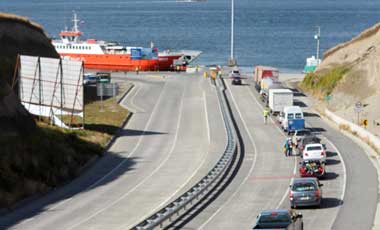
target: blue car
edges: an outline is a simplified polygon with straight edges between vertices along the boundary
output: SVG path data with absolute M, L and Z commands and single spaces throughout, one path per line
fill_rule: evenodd
M 302 214 L 300 213 L 296 213 L 296 212 L 292 210 L 281 209 L 277 209 L 275 210 L 267 210 L 260 212 L 256 219 L 256 225 L 252 228 L 255 229 L 277 229 L 298 230 L 303 230 L 303 225 Z

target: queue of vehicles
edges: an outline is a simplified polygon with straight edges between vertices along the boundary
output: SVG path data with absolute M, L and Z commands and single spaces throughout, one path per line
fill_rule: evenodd
M 263 102 L 269 109 L 271 114 L 277 116 L 276 119 L 282 130 L 290 136 L 286 139 L 291 142 L 292 148 L 292 155 L 298 155 L 300 158 L 298 170 L 299 174 L 299 178 L 293 178 L 289 187 L 289 192 L 288 197 L 291 209 L 289 210 L 267 210 L 262 212 L 258 215 L 254 229 L 303 229 L 302 214 L 294 212 L 294 209 L 298 207 L 311 206 L 320 207 L 323 201 L 322 190 L 323 184 L 318 180 L 324 178 L 326 174 L 326 146 L 321 143 L 321 139 L 309 129 L 305 128 L 305 121 L 303 112 L 301 107 L 293 105 L 293 92 L 289 89 L 287 89 L 280 84 L 278 80 L 278 70 L 272 67 L 258 66 L 255 70 L 254 77 L 255 87 L 258 91 Z

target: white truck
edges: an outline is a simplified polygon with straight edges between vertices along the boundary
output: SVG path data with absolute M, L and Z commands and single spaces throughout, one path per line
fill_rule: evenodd
M 284 107 L 289 106 L 293 106 L 293 92 L 289 89 L 269 89 L 269 101 L 268 105 L 272 114 L 277 114 L 283 111 Z

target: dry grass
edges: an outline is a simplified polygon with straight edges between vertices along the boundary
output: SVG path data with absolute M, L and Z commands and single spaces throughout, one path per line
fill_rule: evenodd
M 104 101 L 103 107 L 101 107 L 100 102 L 96 101 L 85 106 L 85 114 L 86 118 L 85 129 L 81 130 L 69 130 L 51 126 L 47 124 L 49 122 L 39 122 L 37 131 L 31 135 L 21 137 L 17 136 L 3 137 L 0 136 L 0 208 L 5 208 L 9 207 L 16 202 L 33 194 L 38 193 L 43 193 L 68 181 L 77 176 L 81 168 L 91 159 L 102 154 L 109 141 L 125 120 L 128 114 L 128 111 L 119 106 L 113 97 Z M 104 112 L 99 112 L 100 108 L 103 108 Z
M 29 20 L 27 17 L 25 17 L 13 14 L 8 13 L 0 12 L 0 20 L 10 20 L 20 22 L 33 27 L 43 32 L 43 26 L 42 26 L 39 24 Z

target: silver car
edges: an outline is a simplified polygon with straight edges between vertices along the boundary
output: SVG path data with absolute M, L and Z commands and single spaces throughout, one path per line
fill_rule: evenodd
M 322 199 L 322 192 L 321 188 L 322 184 L 320 184 L 318 179 L 316 178 L 295 178 L 290 185 L 289 199 L 291 208 L 294 208 L 302 206 L 316 206 L 320 207 Z

